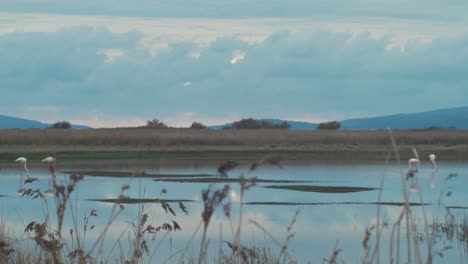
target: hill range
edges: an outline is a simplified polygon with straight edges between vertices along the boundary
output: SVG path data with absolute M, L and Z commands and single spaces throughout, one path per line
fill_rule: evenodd
M 2 115 L 0 115 L 0 129 L 4 129 L 23 128 L 46 128 L 51 126 L 51 124 L 42 123 L 37 121 L 26 119 L 8 116 Z M 79 125 L 73 125 L 72 123 L 72 128 L 79 129 L 88 129 L 91 127 Z
M 468 129 L 468 107 L 458 107 L 456 108 L 451 108 L 435 110 L 423 112 L 402 114 L 362 118 L 345 119 L 340 121 L 342 129 L 366 130 L 369 129 L 384 129 L 388 128 L 395 129 L 420 129 L 433 127 L 446 128 Z M 0 129 L 23 128 L 46 128 L 52 125 L 32 120 L 2 115 L 0 115 Z M 305 130 L 316 129 L 319 124 L 315 123 L 275 119 L 261 119 L 275 123 L 279 123 L 284 121 L 288 122 L 292 130 Z M 222 125 L 208 126 L 212 129 L 220 129 L 231 126 L 232 122 Z M 91 127 L 80 125 L 72 125 L 72 128 L 79 129 L 90 129 Z
M 395 129 L 420 129 L 433 127 L 446 128 L 468 129 L 468 107 L 459 107 L 453 108 L 435 110 L 415 113 L 400 114 L 363 118 L 344 119 L 340 121 L 342 129 L 353 129 L 357 130 L 376 129 L 384 129 L 388 128 Z M 263 120 L 278 123 L 285 121 L 289 123 L 291 128 L 297 130 L 316 129 L 319 124 L 318 123 L 314 123 L 276 119 L 261 119 Z M 220 129 L 231 126 L 231 123 L 221 125 L 209 127 L 215 129 Z

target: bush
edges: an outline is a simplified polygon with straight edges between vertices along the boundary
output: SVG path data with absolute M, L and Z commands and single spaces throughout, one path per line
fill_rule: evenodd
M 63 121 L 59 122 L 55 122 L 50 128 L 66 129 L 70 129 L 71 127 L 71 123 L 67 121 Z
M 161 120 L 155 119 L 151 120 L 148 120 L 147 123 L 146 127 L 151 128 L 168 128 L 168 127 L 165 123 L 160 121 Z
M 190 127 L 190 128 L 195 129 L 206 129 L 207 127 L 203 124 L 199 122 L 193 122 Z
M 318 129 L 335 130 L 340 129 L 341 125 L 340 122 L 336 121 L 330 121 L 332 122 L 327 122 L 321 123 L 319 124 Z
M 289 129 L 290 125 L 285 121 L 281 122 L 282 123 L 275 124 L 272 122 L 263 120 L 259 120 L 251 118 L 246 118 L 248 119 L 242 119 L 233 123 L 231 127 L 233 129 Z

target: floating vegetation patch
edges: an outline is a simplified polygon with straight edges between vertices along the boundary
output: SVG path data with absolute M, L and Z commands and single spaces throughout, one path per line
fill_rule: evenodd
M 176 182 L 195 183 L 238 183 L 242 180 L 246 181 L 245 177 L 244 179 L 238 178 L 223 178 L 217 177 L 215 178 L 176 178 L 178 179 L 170 178 L 162 178 L 154 179 L 154 181 Z M 320 182 L 318 181 L 307 181 L 287 180 L 283 180 L 263 179 L 256 179 L 251 182 L 260 183 L 299 183 L 316 182 Z
M 159 178 L 182 177 L 212 177 L 216 175 L 212 174 L 152 174 L 141 171 L 132 172 L 126 171 L 66 171 L 63 173 L 70 174 L 75 174 L 87 176 L 98 177 L 108 177 L 125 178 L 129 177 L 144 178 Z
M 345 193 L 358 192 L 367 191 L 378 190 L 378 188 L 366 187 L 341 186 L 318 186 L 298 185 L 273 185 L 269 186 L 263 186 L 264 188 L 277 189 L 290 190 L 306 192 L 332 193 Z
M 446 208 L 451 209 L 468 209 L 468 206 L 446 206 Z
M 115 198 L 105 199 L 86 199 L 89 201 L 101 202 L 114 203 L 118 202 L 124 204 L 128 204 L 147 203 L 164 203 L 183 202 L 185 203 L 190 202 L 197 202 L 196 200 L 184 199 L 165 199 L 153 198 L 155 199 L 147 198 L 130 198 L 126 197 L 128 198 L 119 199 Z
M 313 205 L 365 205 L 376 205 L 397 206 L 404 206 L 405 202 L 350 202 L 270 202 L 266 201 L 268 202 L 246 202 L 243 204 L 250 205 Z M 411 203 L 408 205 L 413 206 L 423 206 L 430 205 L 432 204 L 426 203 Z

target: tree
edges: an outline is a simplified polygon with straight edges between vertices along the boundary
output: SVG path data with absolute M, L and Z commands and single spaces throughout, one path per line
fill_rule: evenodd
M 206 129 L 207 127 L 203 124 L 199 122 L 193 122 L 190 127 L 190 128 L 195 129 Z
M 168 126 L 163 122 L 162 122 L 158 119 L 154 119 L 152 120 L 148 120 L 147 123 L 146 127 L 153 128 L 168 128 Z
M 277 128 L 284 129 L 288 129 L 290 128 L 290 124 L 286 121 L 284 121 L 282 122 L 277 125 L 279 127 Z
M 58 121 L 60 122 L 55 122 L 50 128 L 66 129 L 70 129 L 71 127 L 71 123 L 67 121 Z
M 259 120 L 251 118 L 246 118 L 248 119 L 242 119 L 238 121 L 232 123 L 231 129 L 288 129 L 290 128 L 290 124 L 285 121 L 276 124 L 272 122 L 264 120 Z
M 318 129 L 331 130 L 335 130 L 340 129 L 341 125 L 340 122 L 336 121 L 330 121 L 332 122 L 327 122 L 321 123 L 319 124 Z

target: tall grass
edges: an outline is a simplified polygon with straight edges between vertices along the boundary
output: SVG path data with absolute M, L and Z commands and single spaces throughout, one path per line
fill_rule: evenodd
M 0 129 L 0 145 L 5 146 L 12 145 L 39 146 L 43 145 L 54 146 L 130 146 L 134 147 L 153 146 L 161 147 L 188 146 L 250 146 L 305 147 L 320 144 L 337 144 L 356 145 L 361 144 L 388 145 L 388 133 L 384 130 L 336 130 L 331 131 L 315 130 L 270 130 L 266 129 L 250 130 L 207 130 L 185 129 L 171 129 L 118 128 L 114 129 L 74 130 L 40 129 Z M 393 132 L 399 144 L 419 145 L 430 144 L 450 144 L 455 145 L 468 144 L 468 132 L 461 130 L 447 130 L 398 130 Z

